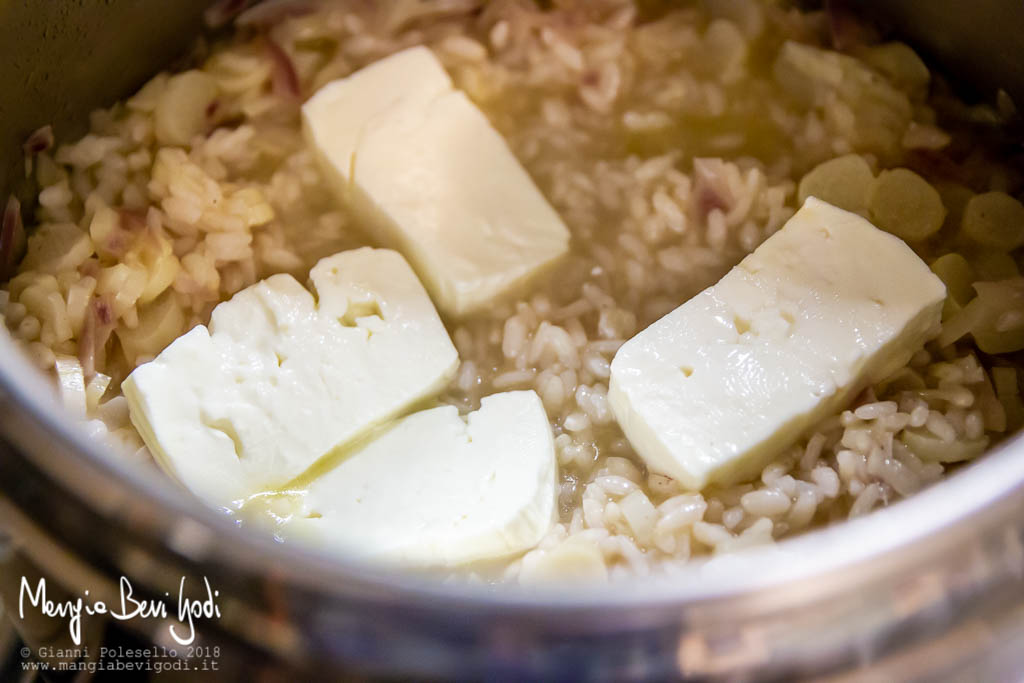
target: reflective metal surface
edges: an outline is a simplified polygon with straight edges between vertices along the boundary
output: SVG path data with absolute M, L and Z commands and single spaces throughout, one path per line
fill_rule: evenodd
M 36 1 L 32 0 L 0 0 L 0 82 L 4 89 L 0 101 L 0 189 L 4 198 L 12 190 L 28 205 L 30 187 L 25 178 L 21 146 L 26 137 L 39 126 L 51 123 L 60 139 L 69 139 L 86 132 L 89 111 L 109 104 L 142 84 L 148 77 L 190 49 L 202 24 L 202 13 L 211 0 L 121 0 L 100 2 L 85 0 Z
M 5 362 L 0 377 L 3 394 L 0 427 L 17 448 L 0 456 L 0 481 L 5 481 L 0 514 L 24 558 L 70 590 L 116 599 L 118 577 L 128 575 L 140 594 L 174 593 L 182 575 L 195 582 L 205 576 L 221 591 L 223 618 L 202 626 L 202 643 L 223 645 L 233 665 L 258 670 L 345 671 L 526 677 L 581 676 L 603 679 L 637 679 L 675 674 L 776 678 L 805 673 L 842 672 L 892 656 L 906 657 L 946 636 L 964 644 L 913 661 L 917 674 L 967 662 L 997 642 L 1001 621 L 1012 621 L 1024 602 L 1024 550 L 1020 520 L 1024 519 L 1024 465 L 1019 438 L 938 487 L 854 522 L 800 537 L 769 550 L 722 558 L 665 582 L 646 581 L 599 591 L 537 594 L 447 586 L 340 564 L 303 549 L 284 547 L 244 529 L 233 529 L 226 519 L 176 491 L 159 473 L 132 471 L 79 438 L 50 402 L 40 380 L 26 367 Z M 166 642 L 165 624 L 124 622 L 144 640 Z M 13 349 L 3 340 L 0 350 L 8 360 Z
M 997 89 L 1005 89 L 1018 102 L 1024 102 L 1024 60 L 1022 56 L 1021 31 L 1024 26 L 1024 4 L 1015 0 L 926 0 L 867 0 L 848 4 L 865 9 L 873 18 L 892 26 L 896 32 L 946 71 L 958 78 L 961 92 L 990 102 Z
M 969 678 L 1005 679 L 1022 669 L 1024 590 L 1024 440 L 1019 436 L 942 484 L 859 520 L 799 537 L 772 548 L 719 558 L 667 580 L 650 579 L 599 589 L 568 588 L 545 593 L 446 585 L 342 563 L 306 549 L 282 545 L 234 524 L 184 493 L 159 472 L 135 469 L 86 440 L 63 417 L 46 384 L 18 358 L 8 339 L 0 338 L 0 494 L 0 527 L 11 537 L 0 555 L 0 595 L 10 613 L 21 575 L 38 573 L 66 591 L 117 601 L 120 576 L 129 576 L 137 596 L 176 595 L 182 577 L 197 585 L 205 576 L 220 593 L 221 618 L 200 624 L 198 645 L 223 647 L 222 667 L 231 678 L 262 676 L 269 680 L 361 674 L 410 674 L 432 677 L 643 679 L 670 677 L 784 680 L 803 675 L 842 677 L 869 666 L 879 680 L 930 680 L 957 673 Z M 167 644 L 167 624 L 156 619 L 112 623 L 87 618 L 83 637 Z M 64 624 L 18 622 L 20 633 L 34 648 L 67 636 Z M 146 3 L 136 0 L 108 5 L 139 8 Z M 139 47 L 125 44 L 126 60 Z

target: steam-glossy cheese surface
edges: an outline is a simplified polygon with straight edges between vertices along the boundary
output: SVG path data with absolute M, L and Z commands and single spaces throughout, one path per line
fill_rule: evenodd
M 461 92 L 457 90 L 429 48 L 415 47 L 390 56 L 350 76 L 323 86 L 303 107 L 304 133 L 333 186 L 359 217 L 362 224 L 386 244 L 398 249 L 409 259 L 441 311 L 459 316 L 485 308 L 568 251 L 569 231 L 482 112 Z
M 134 423 L 160 464 L 199 496 L 225 506 L 256 492 L 283 486 L 327 454 L 416 403 L 441 391 L 457 368 L 458 355 L 428 296 L 403 258 L 393 251 L 362 248 L 323 259 L 310 271 L 312 294 L 289 275 L 275 275 L 244 290 L 215 308 L 208 328 L 200 325 L 173 342 L 154 360 L 140 366 L 122 383 Z
M 867 220 L 811 197 L 786 225 L 717 283 L 649 327 L 622 346 L 612 361 L 609 398 L 614 414 L 631 443 L 651 469 L 676 478 L 689 488 L 700 489 L 711 483 L 728 484 L 755 476 L 771 458 L 826 415 L 839 409 L 855 392 L 904 365 L 938 326 L 946 288 L 903 241 L 872 226 Z
M 279 533 L 286 538 L 298 537 L 351 557 L 416 567 L 449 566 L 503 557 L 529 549 L 539 542 L 553 522 L 556 493 L 556 463 L 551 427 L 539 398 L 532 390 L 495 394 L 482 399 L 480 409 L 461 417 L 453 405 L 417 412 L 397 422 L 345 457 L 336 467 L 314 479 L 305 494 L 300 511 Z

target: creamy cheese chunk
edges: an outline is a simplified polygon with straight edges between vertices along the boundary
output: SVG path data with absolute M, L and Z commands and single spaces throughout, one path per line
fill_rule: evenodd
M 556 495 L 556 460 L 550 424 L 538 396 L 530 390 L 491 395 L 482 399 L 480 409 L 462 417 L 452 405 L 419 412 L 404 418 L 344 458 L 335 468 L 311 481 L 298 513 L 278 532 L 287 539 L 297 537 L 352 557 L 407 566 L 450 566 L 503 557 L 530 549 L 540 541 L 553 523 Z
M 691 489 L 700 489 L 711 483 L 728 484 L 755 477 L 770 459 L 826 415 L 839 409 L 858 391 L 903 366 L 938 328 L 945 292 L 944 285 L 906 244 L 860 217 L 811 197 L 786 225 L 714 285 L 647 328 L 620 348 L 612 362 L 609 398 L 614 414 L 632 445 L 652 470 L 675 478 Z
M 569 231 L 484 115 L 452 82 L 429 49 L 416 46 L 321 88 L 303 107 L 304 133 L 332 184 L 379 240 L 405 253 L 442 311 L 457 317 L 478 310 L 521 285 L 529 277 L 568 251 Z
M 364 248 L 340 253 L 322 260 L 310 272 L 313 295 L 289 275 L 275 275 L 246 289 L 214 309 L 209 327 L 198 326 L 172 343 L 156 359 L 135 369 L 122 385 L 136 427 L 160 464 L 199 496 L 224 506 L 254 493 L 286 484 L 326 455 L 417 402 L 441 391 L 455 373 L 458 355 L 425 291 L 403 258 L 394 251 Z

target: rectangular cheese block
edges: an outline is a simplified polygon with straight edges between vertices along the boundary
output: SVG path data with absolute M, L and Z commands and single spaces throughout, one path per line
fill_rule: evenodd
M 377 62 L 347 78 L 326 84 L 303 107 L 304 132 L 331 184 L 378 240 L 401 251 L 411 262 L 441 311 L 459 317 L 488 306 L 496 299 L 516 289 L 532 275 L 567 252 L 570 233 L 484 114 L 461 92 L 454 89 L 451 80 L 428 48 L 414 47 Z
M 417 412 L 386 428 L 353 451 L 344 454 L 339 465 L 312 480 L 306 489 L 298 512 L 277 531 L 284 539 L 299 538 L 349 557 L 413 567 L 444 567 L 505 557 L 534 547 L 545 535 L 554 521 L 556 496 L 556 462 L 551 426 L 538 396 L 530 390 L 497 394 L 482 398 L 480 409 L 462 417 L 453 405 Z
M 898 238 L 872 226 L 867 220 L 811 197 L 786 225 L 715 284 L 622 345 L 611 363 L 610 405 L 627 438 L 652 470 L 675 478 L 689 488 L 700 489 L 711 483 L 728 484 L 756 477 L 767 462 L 825 416 L 837 411 L 861 389 L 900 368 L 938 329 L 946 288 L 917 255 Z
M 283 486 L 328 454 L 416 403 L 443 390 L 458 365 L 458 355 L 427 294 L 404 259 L 394 251 L 363 248 L 324 258 L 310 272 L 313 294 L 288 275 L 273 276 L 242 291 L 215 308 L 208 328 L 200 325 L 176 340 L 153 360 L 136 368 L 122 385 L 133 422 L 159 463 L 195 493 L 215 504 L 230 505 L 254 493 Z

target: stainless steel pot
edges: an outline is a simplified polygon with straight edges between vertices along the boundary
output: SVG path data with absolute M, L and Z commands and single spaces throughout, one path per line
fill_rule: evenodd
M 19 361 L 8 340 L 0 338 L 0 590 L 7 612 L 17 614 L 21 579 L 47 576 L 52 598 L 89 594 L 116 604 L 122 575 L 130 578 L 135 597 L 177 596 L 182 576 L 193 587 L 206 578 L 218 593 L 219 618 L 201 621 L 194 647 L 220 648 L 215 671 L 197 672 L 217 678 L 324 678 L 356 673 L 438 677 L 639 679 L 686 676 L 702 679 L 785 679 L 806 675 L 838 677 L 868 669 L 881 680 L 936 678 L 954 674 L 991 680 L 1017 678 L 1024 667 L 1024 437 L 1019 435 L 950 479 L 886 510 L 764 549 L 698 566 L 671 581 L 645 581 L 609 588 L 540 593 L 435 584 L 425 579 L 351 565 L 241 529 L 178 490 L 159 472 L 138 470 L 108 456 L 68 425 L 42 379 Z M 0 3 L 0 126 L 6 151 L 0 185 L 28 195 L 20 174 L 20 141 L 36 126 L 54 120 L 59 135 L 71 136 L 89 108 L 120 97 L 189 45 L 199 28 L 204 1 L 121 0 L 104 3 Z M 875 8 L 987 95 L 994 84 L 1024 94 L 1024 46 L 1016 39 L 1024 25 L 1024 5 L 981 1 L 970 8 L 950 0 L 924 2 L 879 2 Z M 86 644 L 174 646 L 165 619 L 117 620 L 86 616 L 82 636 Z M 57 619 L 14 619 L 20 635 L 31 648 L 69 645 L 68 626 Z

